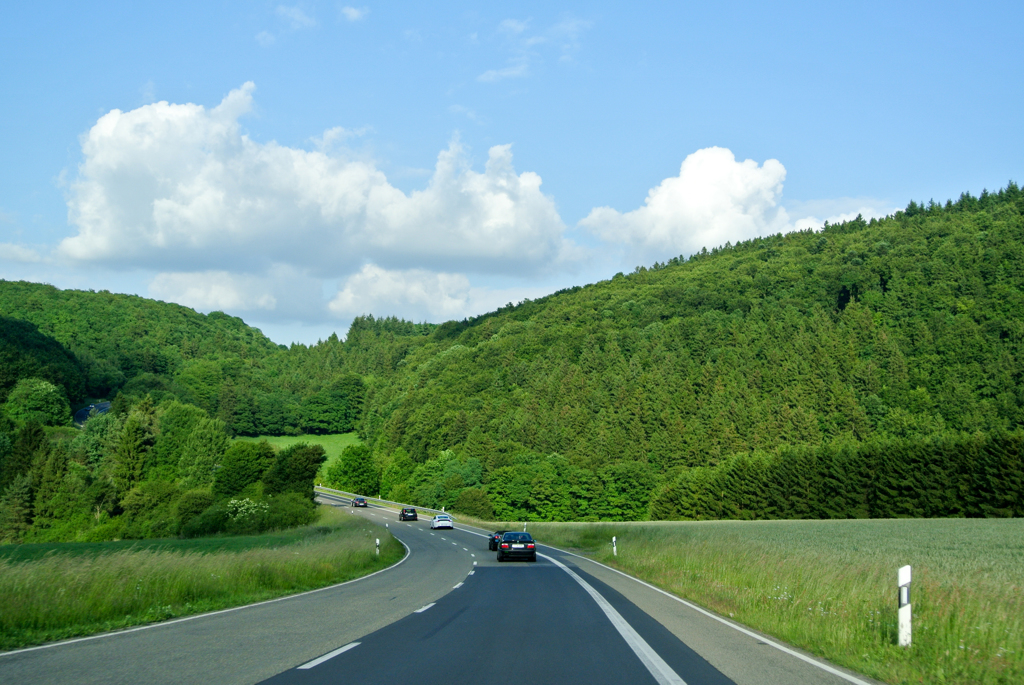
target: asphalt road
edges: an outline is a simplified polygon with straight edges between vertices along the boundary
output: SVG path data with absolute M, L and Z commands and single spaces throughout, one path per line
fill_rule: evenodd
M 874 682 L 841 670 L 685 604 L 606 567 L 541 545 L 539 562 L 497 562 L 482 531 L 459 525 L 456 530 L 430 531 L 428 520 L 400 524 L 394 511 L 372 508 L 349 510 L 388 527 L 411 551 L 406 560 L 396 567 L 351 583 L 268 603 L 33 650 L 0 654 L 0 683 L 325 683 L 348 682 L 397 684 L 538 682 L 547 683 L 684 683 L 691 685 L 806 685 Z

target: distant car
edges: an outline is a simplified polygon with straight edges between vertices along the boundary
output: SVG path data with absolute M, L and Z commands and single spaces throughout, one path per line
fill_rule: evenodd
M 399 514 L 399 521 L 417 521 L 418 519 L 417 512 L 415 508 L 403 508 Z
M 431 519 L 431 529 L 447 528 L 452 529 L 453 527 L 453 521 L 449 515 L 445 514 L 438 514 Z
M 498 549 L 498 545 L 502 537 L 507 531 L 499 530 L 492 533 L 489 539 L 489 551 L 495 551 Z
M 356 497 L 351 500 L 351 507 L 368 507 L 367 501 L 365 497 Z
M 536 544 L 530 533 L 524 532 L 506 532 L 502 536 L 497 548 L 497 561 L 502 562 L 509 559 L 524 558 L 531 562 L 535 562 L 537 558 L 536 549 Z

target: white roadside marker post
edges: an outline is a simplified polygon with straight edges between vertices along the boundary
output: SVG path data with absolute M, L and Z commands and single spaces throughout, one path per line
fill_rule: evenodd
M 527 528 L 527 524 L 528 523 L 524 522 L 523 527 L 523 531 L 526 532 Z
M 911 646 L 912 630 L 912 611 L 910 595 L 911 575 L 911 565 L 901 567 L 898 571 L 898 584 L 899 588 L 898 603 L 898 646 L 907 647 Z
M 379 538 L 376 539 L 376 553 L 379 557 L 379 550 L 380 542 Z
M 612 540 L 613 550 L 613 556 L 617 556 L 616 536 L 613 536 Z

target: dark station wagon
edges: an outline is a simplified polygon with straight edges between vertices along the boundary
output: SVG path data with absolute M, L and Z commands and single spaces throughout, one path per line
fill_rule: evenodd
M 417 521 L 418 519 L 417 512 L 415 508 L 404 508 L 400 511 L 398 521 Z

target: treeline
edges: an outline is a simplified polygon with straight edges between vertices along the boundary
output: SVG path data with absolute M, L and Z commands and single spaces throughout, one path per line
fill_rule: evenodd
M 340 433 L 353 430 L 361 414 L 365 389 L 360 375 L 347 370 L 344 344 L 334 335 L 313 349 L 302 345 L 278 346 L 239 319 L 216 311 L 206 316 L 185 307 L 129 295 L 56 289 L 48 285 L 0 280 L 0 404 L 20 379 L 38 377 L 62 388 L 71 406 L 87 404 L 87 400 L 112 399 L 121 407 L 128 407 L 147 396 L 157 403 L 174 400 L 192 404 L 223 421 L 231 435 L 284 435 Z M 415 324 L 401 327 L 403 335 L 416 329 Z
M 655 499 L 634 496 L 623 481 L 609 475 L 614 468 L 631 469 L 657 493 L 692 469 L 715 469 L 751 453 L 791 455 L 791 448 L 833 449 L 833 445 L 924 442 L 945 436 L 1001 435 L 1024 425 L 1024 194 L 1011 182 L 1004 190 L 944 203 L 914 204 L 886 219 L 854 220 L 813 230 L 763 237 L 674 259 L 596 284 L 498 310 L 492 314 L 411 332 L 368 326 L 356 327 L 345 343 L 348 367 L 366 375 L 367 403 L 360 427 L 382 496 L 434 494 L 421 503 L 456 502 L 463 491 L 470 491 L 478 509 L 514 518 L 637 518 L 672 514 Z M 459 484 L 449 468 L 425 467 L 447 451 L 462 465 L 480 462 L 479 482 Z M 591 503 L 620 496 L 647 503 L 638 510 L 597 511 Z M 1016 510 L 993 504 L 988 508 L 947 508 L 944 515 L 993 515 Z M 421 473 L 401 467 L 402 479 L 384 477 L 407 458 Z
M 322 446 L 299 444 L 276 452 L 266 441 L 230 441 L 225 424 L 198 407 L 172 400 L 156 405 L 147 397 L 122 413 L 116 410 L 90 418 L 81 429 L 70 427 L 45 427 L 32 416 L 21 424 L 0 413 L 0 542 L 87 541 L 254 532 L 308 523 L 314 519 L 313 480 L 325 458 Z
M 734 455 L 714 466 L 685 468 L 652 498 L 650 516 L 659 520 L 696 519 L 815 519 L 931 517 L 1024 517 L 1024 434 L 1018 432 L 1007 435 L 937 435 L 918 440 L 871 441 L 838 446 L 786 447 L 773 454 Z

